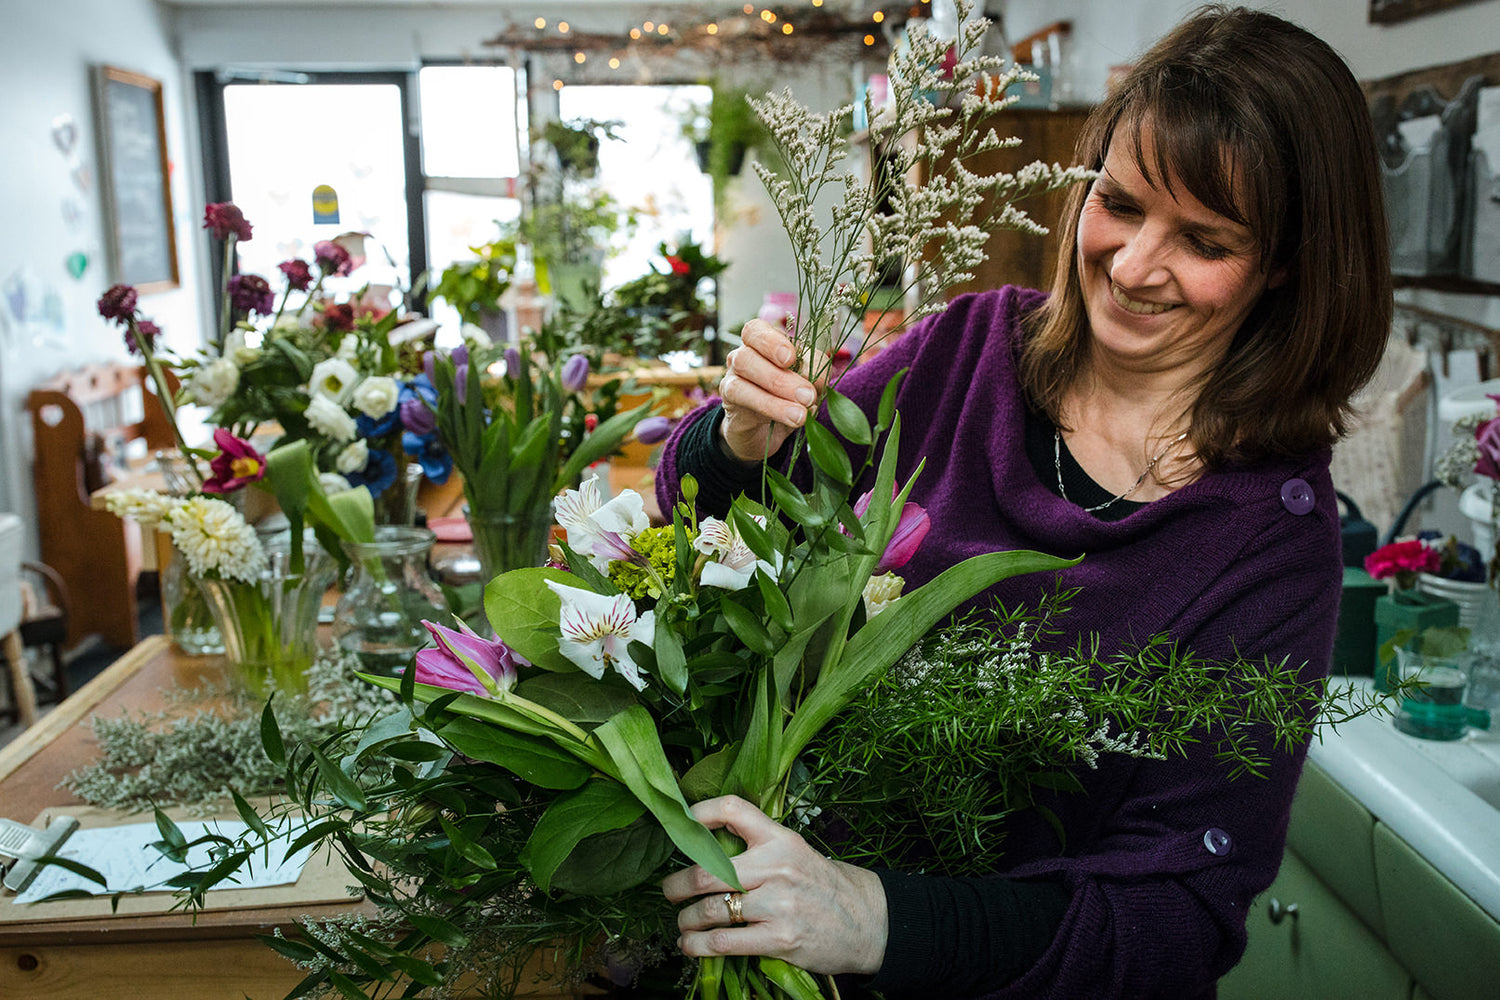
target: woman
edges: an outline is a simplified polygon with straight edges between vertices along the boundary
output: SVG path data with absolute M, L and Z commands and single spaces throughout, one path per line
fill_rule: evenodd
M 1351 395 L 1373 374 L 1387 336 L 1392 301 L 1374 139 L 1359 87 L 1335 52 L 1306 32 L 1267 13 L 1216 7 L 1201 10 L 1150 50 L 1089 120 L 1078 158 L 1101 173 L 1073 195 L 1065 216 L 1057 277 L 1050 295 L 1014 288 L 959 299 L 846 378 L 839 388 L 871 412 L 888 378 L 909 367 L 897 404 L 903 415 L 899 475 L 927 462 L 913 493 L 935 527 L 903 574 L 915 585 L 974 553 L 1020 547 L 1086 558 L 1062 580 L 1081 589 L 1066 619 L 1075 634 L 1096 634 L 1104 650 L 1127 649 L 1164 632 L 1208 659 L 1288 657 L 1309 680 L 1327 673 L 1342 576 L 1329 447 L 1345 429 Z M 697 804 L 695 814 L 711 827 L 727 826 L 749 844 L 734 863 L 746 892 L 735 896 L 695 866 L 668 877 L 663 891 L 682 908 L 680 945 L 687 955 L 774 954 L 817 972 L 861 974 L 888 996 L 1206 997 L 1244 950 L 1246 907 L 1276 874 L 1305 747 L 1273 754 L 1267 777 L 1232 780 L 1202 747 L 1163 762 L 1116 757 L 1079 776 L 1086 790 L 1049 799 L 1066 839 L 1031 812 L 1015 817 L 1005 840 L 1015 866 L 991 879 L 942 879 L 856 868 L 828 860 L 744 802 L 727 797 Z M 721 386 L 723 401 L 684 421 L 668 444 L 657 482 L 666 510 L 685 471 L 700 480 L 700 505 L 715 506 L 758 482 L 755 462 L 804 420 L 815 387 L 789 369 L 791 345 L 769 325 L 748 324 Z M 989 592 L 1009 603 L 1034 601 L 1054 581 L 1019 576 Z

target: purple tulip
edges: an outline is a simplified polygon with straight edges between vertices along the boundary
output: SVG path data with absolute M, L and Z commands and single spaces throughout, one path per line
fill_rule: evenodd
M 670 418 L 663 416 L 650 416 L 643 419 L 636 424 L 634 431 L 637 440 L 641 443 L 649 445 L 659 443 L 668 437 L 674 425 L 674 421 Z
M 1474 472 L 1493 479 L 1500 479 L 1500 417 L 1482 423 L 1474 430 L 1478 449 L 1478 457 Z M 1500 405 L 1500 396 L 1490 395 L 1490 399 Z
M 585 387 L 590 368 L 588 358 L 581 354 L 575 354 L 567 360 L 563 366 L 561 374 L 561 383 L 564 390 L 571 393 L 576 393 Z
M 429 384 L 436 385 L 435 374 L 435 368 L 436 352 L 432 350 L 423 351 L 422 360 L 422 366 L 423 372 L 426 376 Z
M 506 365 L 506 376 L 513 379 L 520 378 L 522 371 L 522 364 L 519 351 L 513 347 L 507 347 L 504 352 L 504 358 Z
M 897 526 L 878 564 L 877 571 L 883 572 L 897 569 L 905 565 L 916 552 L 930 529 L 930 518 L 922 507 L 908 500 L 903 506 Z M 868 492 L 859 498 L 853 509 L 856 515 L 862 517 L 868 510 L 872 494 Z M 893 484 L 893 497 L 897 491 Z
M 420 683 L 471 693 L 484 697 L 495 697 L 512 688 L 517 680 L 517 667 L 527 662 L 502 642 L 481 638 L 459 618 L 459 630 L 450 629 L 429 621 L 422 621 L 435 640 L 436 646 L 417 651 L 415 680 Z

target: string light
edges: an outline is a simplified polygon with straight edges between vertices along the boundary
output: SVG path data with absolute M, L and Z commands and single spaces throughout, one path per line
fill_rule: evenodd
M 557 26 L 560 33 L 565 34 L 570 31 L 570 24 L 566 21 L 560 21 Z
M 793 33 L 793 25 L 789 22 L 783 24 L 782 29 L 781 29 L 784 35 L 789 35 Z
M 710 35 L 717 35 L 718 31 L 718 25 L 715 23 L 709 23 L 706 27 L 706 33 Z
M 649 20 L 644 22 L 643 29 L 647 34 L 655 30 L 655 23 Z
M 885 16 L 883 11 L 876 10 L 872 16 L 873 20 L 876 24 L 883 22 Z
M 537 17 L 534 22 L 534 26 L 539 30 L 544 29 L 547 25 L 547 20 L 543 17 Z
M 642 31 L 638 28 L 632 28 L 629 33 L 632 40 L 639 40 L 642 36 Z
M 575 53 L 574 58 L 575 63 L 582 64 L 586 61 L 587 57 L 585 53 L 580 51 Z
M 749 15 L 754 13 L 754 8 L 753 4 L 747 3 L 742 8 L 743 13 Z
M 552 84 L 554 91 L 559 91 L 563 88 L 564 84 L 561 79 L 555 79 Z
M 864 46 L 873 46 L 875 43 L 875 37 L 871 34 L 866 34 L 863 39 Z
M 610 57 L 608 64 L 611 69 L 618 69 L 620 65 L 620 60 L 616 57 Z
M 664 36 L 668 34 L 670 29 L 667 24 L 664 23 L 657 26 L 657 33 Z
M 812 6 L 817 7 L 821 7 L 823 4 L 823 0 L 812 0 Z

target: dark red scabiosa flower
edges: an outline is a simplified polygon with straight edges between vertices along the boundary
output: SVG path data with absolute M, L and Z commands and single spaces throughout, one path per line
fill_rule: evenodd
M 345 303 L 334 303 L 326 306 L 323 311 L 322 320 L 325 329 L 332 331 L 352 331 L 355 326 L 355 317 L 352 305 Z
M 138 338 L 145 341 L 145 345 L 148 350 L 153 348 L 156 340 L 160 334 L 160 329 L 155 323 L 149 320 L 139 320 L 133 324 L 127 323 L 124 335 L 124 341 L 128 351 L 133 354 L 143 354 Z
M 284 276 L 290 289 L 298 291 L 304 291 L 311 286 L 313 279 L 311 268 L 305 261 L 296 258 L 281 262 L 277 267 Z
M 252 227 L 238 207 L 231 202 L 207 204 L 205 212 L 204 228 L 210 229 L 217 238 L 226 239 L 232 234 L 241 242 L 251 241 L 252 235 Z
M 314 254 L 317 265 L 327 274 L 335 276 L 345 276 L 351 272 L 353 265 L 352 258 L 347 249 L 333 241 L 320 241 L 314 244 Z
M 228 290 L 232 309 L 238 314 L 244 315 L 249 314 L 270 315 L 274 310 L 274 295 L 268 283 L 263 277 L 253 274 L 241 274 L 230 277 Z
M 133 315 L 138 297 L 136 289 L 129 284 L 116 284 L 103 293 L 97 302 L 98 313 L 104 318 L 125 326 Z

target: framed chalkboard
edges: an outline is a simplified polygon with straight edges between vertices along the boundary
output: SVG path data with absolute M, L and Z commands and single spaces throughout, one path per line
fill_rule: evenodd
M 180 282 L 173 222 L 161 82 L 147 76 L 108 66 L 95 67 L 101 185 L 112 282 L 130 284 L 145 292 L 174 288 Z

